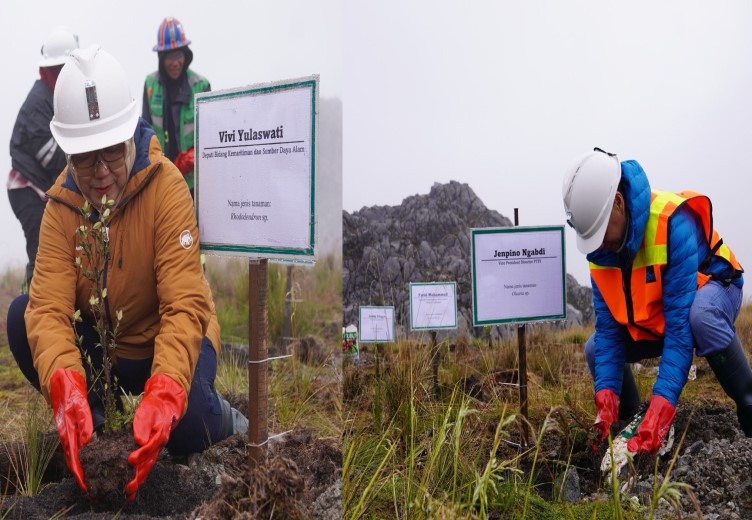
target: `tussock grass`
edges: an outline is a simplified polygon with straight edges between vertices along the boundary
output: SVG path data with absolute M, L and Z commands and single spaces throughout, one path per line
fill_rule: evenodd
M 227 352 L 223 351 L 217 365 L 217 373 L 215 382 L 215 386 L 218 392 L 223 395 L 244 395 L 248 393 L 248 368 L 246 362 L 248 356 L 241 356 L 237 349 L 228 349 Z
M 275 361 L 269 384 L 269 394 L 274 397 L 270 402 L 270 424 L 276 431 L 285 431 L 305 426 L 314 430 L 323 438 L 340 440 L 342 433 L 342 406 L 339 364 L 330 359 L 320 365 L 310 366 L 293 357 L 288 361 Z
M 591 428 L 596 411 L 593 399 L 593 385 L 584 357 L 584 344 L 593 331 L 592 327 L 558 330 L 542 324 L 526 325 L 529 446 L 522 443 L 518 388 L 505 383 L 516 383 L 519 374 L 517 337 L 490 343 L 485 339 L 441 345 L 440 396 L 433 397 L 429 342 L 400 340 L 393 344 L 365 347 L 359 364 L 345 364 L 343 375 L 343 393 L 345 401 L 345 459 L 343 501 L 344 519 L 385 518 L 409 519 L 436 518 L 623 518 L 657 518 L 669 508 L 678 508 L 680 496 L 698 504 L 689 487 L 670 476 L 684 438 L 678 440 L 667 468 L 660 475 L 656 464 L 651 497 L 642 506 L 621 490 L 615 475 L 604 478 L 603 499 L 572 504 L 561 500 L 564 478 L 547 499 L 540 498 L 538 476 L 556 477 L 576 468 L 571 456 L 591 442 Z M 733 409 L 734 404 L 726 397 L 704 359 L 696 359 L 698 378 L 686 385 L 681 400 L 716 400 Z M 737 322 L 738 332 L 748 351 L 752 345 L 752 307 L 745 305 Z M 649 399 L 654 381 L 645 371 L 636 377 L 643 402 Z M 560 461 L 547 461 L 552 437 L 556 439 Z M 473 392 L 482 392 L 482 400 L 475 399 Z
M 297 265 L 288 270 L 288 266 L 272 263 L 268 263 L 267 286 L 268 339 L 270 344 L 282 344 L 282 333 L 286 298 L 290 296 L 294 299 L 292 325 L 292 337 L 301 337 L 308 334 L 320 335 L 332 339 L 341 332 L 332 323 L 341 323 L 341 311 L 342 269 L 334 257 L 325 257 L 312 266 Z M 206 275 L 211 287 L 224 342 L 247 343 L 248 337 L 248 260 L 238 258 L 209 256 L 206 262 Z M 286 292 L 286 282 L 289 272 L 293 278 L 290 295 Z
M 37 394 L 27 403 L 27 410 L 21 428 L 21 442 L 9 442 L 3 443 L 3 447 L 6 451 L 12 474 L 3 477 L 9 480 L 7 484 L 15 488 L 16 492 L 24 496 L 34 496 L 42 489 L 44 472 L 49 464 L 59 443 L 58 436 L 50 433 L 55 431 L 51 411 L 41 396 Z
M 8 294 L 16 295 L 21 293 L 21 291 L 24 287 L 25 279 L 25 267 L 19 268 L 6 267 L 0 275 L 0 290 Z
M 271 362 L 268 381 L 269 400 L 268 405 L 270 434 L 306 426 L 322 437 L 340 440 L 342 431 L 341 368 L 338 355 L 341 330 L 341 266 L 333 256 L 320 259 L 314 266 L 288 266 L 270 263 L 267 270 L 267 306 L 268 346 L 279 345 L 278 355 L 285 352 L 289 339 L 283 337 L 286 299 L 292 299 L 292 337 L 314 336 L 322 343 L 325 354 L 322 361 L 315 365 L 304 363 L 294 356 Z M 207 257 L 206 272 L 213 294 L 224 342 L 247 344 L 248 332 L 248 260 L 224 257 Z M 248 370 L 244 359 L 232 353 L 222 357 L 218 365 L 216 388 L 224 395 L 248 396 Z M 287 278 L 292 275 L 289 294 L 287 288 Z
M 341 263 L 334 258 L 323 258 L 314 266 L 296 266 L 293 270 L 295 298 L 300 300 L 293 305 L 293 336 L 311 335 L 318 338 L 325 353 L 324 361 L 315 366 L 308 365 L 294 358 L 270 362 L 269 383 L 269 418 L 270 434 L 306 426 L 314 431 L 317 436 L 341 442 L 342 432 L 341 369 L 338 357 L 342 314 L 341 298 L 342 276 Z M 52 421 L 35 425 L 28 422 L 34 418 L 50 417 L 28 407 L 30 403 L 38 402 L 44 412 L 48 406 L 22 375 L 7 347 L 6 330 L 3 326 L 0 335 L 0 413 L 6 420 L 0 434 L 0 442 L 22 441 L 41 456 L 17 452 L 19 468 L 44 460 L 45 446 L 32 446 L 29 436 L 37 429 L 55 433 Z M 222 331 L 222 342 L 247 343 L 248 323 L 248 260 L 226 257 L 207 257 L 206 274 L 212 290 Z M 269 345 L 278 344 L 284 313 L 286 266 L 269 264 L 268 274 L 269 322 Z M 248 395 L 248 371 L 244 358 L 219 359 L 216 385 L 221 394 Z M 19 293 L 24 274 L 23 269 L 10 269 L 0 275 L 0 288 L 6 300 Z M 14 481 L 13 486 L 33 491 L 36 486 Z M 0 309 L 4 321 L 7 311 L 6 306 Z

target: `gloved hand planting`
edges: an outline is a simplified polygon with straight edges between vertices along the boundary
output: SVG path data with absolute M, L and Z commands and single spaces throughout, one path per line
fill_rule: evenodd
M 636 433 L 629 441 L 627 445 L 628 450 L 633 453 L 644 452 L 655 453 L 660 447 L 674 419 L 676 411 L 675 407 L 667 400 L 663 397 L 657 395 L 653 395 L 648 408 L 643 419 L 638 428 Z
M 612 390 L 606 389 L 601 389 L 595 395 L 595 401 L 597 409 L 597 415 L 593 426 L 600 432 L 600 442 L 606 439 L 609 433 L 612 423 L 617 419 L 620 400 L 619 396 L 615 394 Z
M 194 148 L 190 148 L 189 150 L 185 151 L 179 153 L 173 162 L 184 176 L 194 170 L 195 156 Z
M 159 454 L 166 444 L 172 431 L 178 423 L 183 414 L 186 400 L 186 395 L 182 386 L 170 377 L 164 374 L 155 374 L 147 380 L 144 389 L 144 395 L 136 410 L 133 423 L 133 432 L 136 443 L 141 447 L 131 453 L 128 458 L 128 463 L 135 468 L 135 477 L 126 486 L 126 496 L 129 501 L 134 501 L 138 489 L 143 483 L 154 465 Z
M 84 376 L 78 372 L 68 369 L 58 368 L 53 374 L 50 380 L 50 398 L 56 425 L 68 468 L 70 469 L 83 493 L 87 492 L 83 471 L 79 457 L 79 449 L 90 441 L 93 433 L 93 424 L 91 412 L 87 399 L 87 386 Z

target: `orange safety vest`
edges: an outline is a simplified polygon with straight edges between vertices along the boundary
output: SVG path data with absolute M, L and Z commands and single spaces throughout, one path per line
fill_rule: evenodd
M 712 223 L 712 206 L 708 197 L 691 191 L 676 192 L 652 191 L 649 215 L 643 240 L 629 271 L 623 271 L 618 267 L 590 263 L 590 274 L 615 320 L 626 327 L 634 340 L 655 340 L 663 337 L 665 328 L 663 309 L 662 273 L 668 259 L 668 237 L 669 221 L 678 208 L 685 205 L 700 219 L 710 247 L 710 254 L 723 258 L 739 273 L 744 272 L 733 253 L 723 242 Z M 710 275 L 701 272 L 709 266 L 710 255 L 698 268 L 698 289 L 710 279 Z

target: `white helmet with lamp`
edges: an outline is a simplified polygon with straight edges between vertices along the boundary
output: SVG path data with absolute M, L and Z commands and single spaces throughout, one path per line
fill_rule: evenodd
M 50 127 L 53 136 L 65 153 L 70 155 L 101 149 L 127 140 L 133 136 L 139 119 L 139 112 L 135 98 L 130 94 L 129 79 L 120 63 L 111 55 L 99 46 L 92 46 L 87 48 L 74 50 L 59 74 L 55 88 L 53 102 L 54 114 Z
M 616 154 L 607 153 L 596 147 L 593 152 L 586 153 L 575 160 L 567 170 L 564 179 L 562 190 L 563 200 L 568 223 L 577 233 L 577 248 L 584 254 L 589 254 L 601 246 L 607 229 L 615 197 L 621 177 L 621 166 Z

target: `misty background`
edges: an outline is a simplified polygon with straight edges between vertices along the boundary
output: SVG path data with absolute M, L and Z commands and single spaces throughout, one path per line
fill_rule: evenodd
M 746 210 L 752 166 L 746 153 L 752 140 L 752 1 L 663 1 L 601 2 L 593 0 L 504 2 L 388 1 L 344 3 L 344 87 L 347 97 L 344 119 L 344 207 L 349 213 L 371 205 L 399 205 L 406 196 L 428 193 L 433 183 L 454 180 L 468 184 L 488 207 L 511 219 L 518 207 L 520 226 L 565 225 L 561 193 L 564 171 L 574 158 L 596 146 L 617 154 L 621 160 L 636 159 L 644 167 L 653 188 L 676 191 L 688 188 L 708 195 L 713 202 L 715 226 L 744 266 L 752 270 L 752 240 L 748 239 Z M 582 284 L 590 286 L 587 262 L 576 248 L 574 232 L 566 226 L 566 269 Z
M 752 266 L 752 241 L 747 240 L 744 212 L 751 167 L 744 150 L 752 140 L 752 43 L 747 29 L 752 21 L 752 4 L 741 0 L 607 3 L 590 0 L 510 2 L 429 0 L 364 2 L 282 0 L 273 2 L 216 1 L 206 4 L 166 1 L 157 4 L 140 0 L 113 6 L 89 0 L 71 0 L 63 4 L 46 0 L 4 5 L 0 33 L 8 61 L 2 98 L 0 133 L 0 179 L 6 179 L 10 164 L 7 148 L 17 111 L 38 75 L 39 50 L 46 34 L 61 24 L 79 33 L 82 46 L 99 42 L 120 61 L 132 77 L 132 94 L 141 100 L 144 76 L 158 67 L 153 48 L 159 23 L 167 15 L 182 21 L 194 53 L 193 69 L 210 79 L 213 90 L 317 74 L 321 76 L 319 163 L 319 213 L 320 245 L 341 232 L 341 205 L 350 212 L 371 205 L 397 205 L 407 196 L 428 193 L 433 182 L 466 182 L 487 206 L 510 218 L 518 207 L 521 225 L 564 225 L 561 192 L 562 173 L 573 158 L 596 146 L 642 163 L 654 188 L 671 190 L 692 189 L 712 197 L 716 227 L 744 265 Z M 5 196 L 0 196 L 0 266 L 26 264 L 23 234 Z M 576 249 L 573 231 L 566 229 L 567 271 L 588 285 L 587 261 Z
M 320 74 L 320 90 L 317 189 L 318 254 L 341 251 L 342 147 L 342 6 L 339 0 L 308 2 L 293 0 L 266 2 L 248 2 L 221 0 L 203 3 L 170 0 L 158 2 L 138 0 L 121 3 L 104 3 L 91 0 L 70 0 L 63 2 L 41 1 L 4 3 L 0 20 L 0 40 L 5 51 L 4 85 L 0 105 L 0 175 L 3 189 L 0 198 L 0 268 L 22 268 L 27 262 L 23 232 L 9 205 L 5 183 L 10 168 L 9 143 L 17 113 L 38 75 L 41 46 L 46 36 L 58 26 L 64 26 L 78 34 L 81 47 L 99 43 L 121 63 L 131 78 L 131 91 L 140 108 L 145 76 L 158 68 L 157 53 L 151 50 L 156 43 L 157 30 L 164 17 L 173 16 L 181 21 L 194 55 L 191 69 L 207 77 L 213 90 L 225 89 Z

